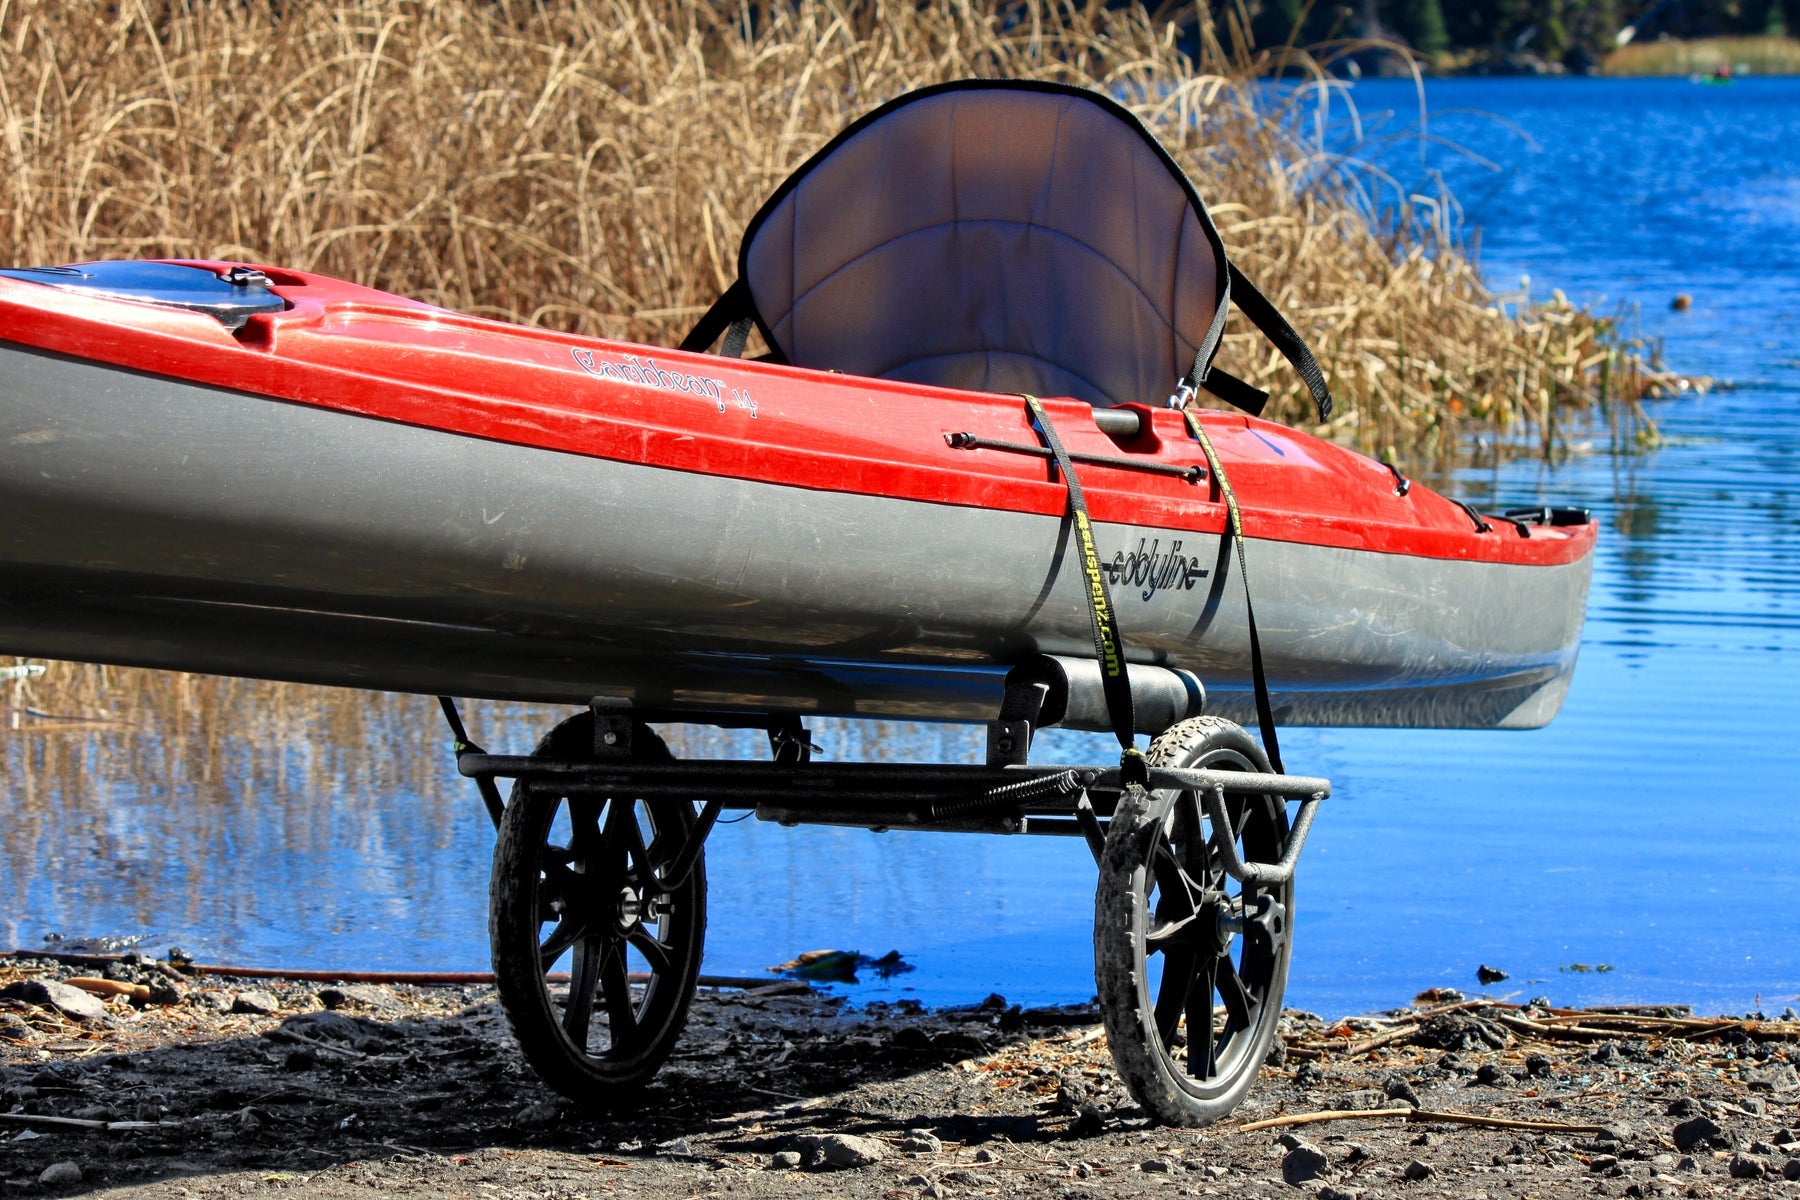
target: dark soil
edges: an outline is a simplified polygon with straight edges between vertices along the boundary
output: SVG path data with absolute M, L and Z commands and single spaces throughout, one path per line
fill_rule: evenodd
M 185 978 L 145 966 L 139 977 L 175 984 L 179 1003 L 108 1002 L 108 1013 L 78 1023 L 25 999 L 0 1000 L 0 1195 L 120 1194 L 178 1196 L 291 1192 L 328 1197 L 398 1195 L 509 1198 L 758 1197 L 1135 1196 L 1332 1197 L 1800 1196 L 1800 1081 L 1790 1065 L 1800 1026 L 1644 1021 L 1618 1031 L 1538 1034 L 1558 1021 L 1584 1031 L 1607 1018 L 1488 1006 L 1337 1024 L 1289 1012 L 1283 1056 L 1230 1121 L 1199 1132 L 1151 1127 L 1119 1087 L 1092 1008 L 1020 1011 L 995 998 L 982 1008 L 932 1012 L 878 1005 L 852 1010 L 830 997 L 702 990 L 679 1053 L 627 1111 L 584 1115 L 537 1083 L 520 1064 L 488 988 L 343 987 Z M 1473 1127 L 1388 1115 L 1246 1131 L 1240 1125 L 1288 1113 L 1414 1109 L 1589 1128 L 1528 1130 Z M 72 975 L 68 967 L 0 965 L 0 984 Z

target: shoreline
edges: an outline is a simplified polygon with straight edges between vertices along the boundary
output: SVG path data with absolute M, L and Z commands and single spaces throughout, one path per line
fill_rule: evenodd
M 1260 1082 L 1230 1119 L 1204 1130 L 1151 1127 L 1117 1083 L 1096 1011 L 1084 1005 L 1022 1010 L 996 997 L 977 1007 L 930 1011 L 914 1003 L 851 1005 L 787 980 L 748 990 L 703 989 L 677 1053 L 630 1113 L 584 1114 L 540 1085 L 520 1062 L 488 987 L 342 984 L 187 975 L 165 963 L 113 962 L 119 993 L 77 1018 L 20 994 L 80 972 L 67 963 L 1 961 L 0 1195 L 103 1194 L 164 1196 L 275 1191 L 334 1198 L 366 1195 L 872 1197 L 1234 1195 L 1372 1199 L 1403 1196 L 1800 1195 L 1800 1022 L 1721 1021 L 1646 1012 L 1547 1010 L 1466 998 L 1333 1022 L 1291 1010 Z

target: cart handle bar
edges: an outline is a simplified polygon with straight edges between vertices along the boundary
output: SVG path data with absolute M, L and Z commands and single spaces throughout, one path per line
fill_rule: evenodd
M 1213 829 L 1211 841 L 1227 874 L 1247 886 L 1269 885 L 1283 886 L 1291 879 L 1322 795 L 1315 794 L 1303 800 L 1290 831 L 1283 857 L 1276 863 L 1246 863 L 1239 854 L 1234 837 L 1228 835 L 1231 825 L 1225 805 L 1223 786 L 1215 785 L 1202 793 L 1205 810 Z

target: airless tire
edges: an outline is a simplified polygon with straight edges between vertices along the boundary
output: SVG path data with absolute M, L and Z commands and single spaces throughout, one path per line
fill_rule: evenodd
M 521 782 L 515 785 L 500 824 L 490 885 L 490 935 L 497 990 L 504 1013 L 527 1061 L 548 1086 L 586 1107 L 608 1108 L 647 1083 L 672 1052 L 686 1021 L 699 973 L 706 922 L 706 886 L 703 856 L 683 880 L 661 880 L 696 824 L 693 805 L 685 801 L 572 797 Z M 585 712 L 560 724 L 538 744 L 535 754 L 570 762 L 593 756 L 593 715 Z M 633 758 L 645 762 L 671 761 L 671 753 L 655 733 L 641 723 L 632 729 Z
M 1133 788 L 1123 796 L 1107 830 L 1096 897 L 1095 962 L 1100 1007 L 1116 1068 L 1133 1096 L 1155 1121 L 1190 1128 L 1209 1124 L 1232 1112 L 1254 1082 L 1276 1035 L 1289 961 L 1293 884 L 1242 886 L 1226 873 L 1199 793 Z M 1148 755 L 1153 766 L 1261 772 L 1270 770 L 1262 748 L 1243 728 L 1218 718 L 1202 717 L 1179 723 L 1154 740 Z M 1245 862 L 1277 862 L 1289 836 L 1286 807 L 1279 798 L 1227 792 L 1224 805 L 1231 828 L 1218 834 L 1234 839 Z

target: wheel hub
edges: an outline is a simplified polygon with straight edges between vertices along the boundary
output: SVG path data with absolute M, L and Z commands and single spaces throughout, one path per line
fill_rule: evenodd
M 1237 935 L 1244 931 L 1244 917 L 1241 904 L 1233 903 L 1229 898 L 1221 897 L 1213 903 L 1213 927 L 1215 956 L 1222 956 L 1229 953 Z
M 615 927 L 620 934 L 630 934 L 639 924 L 643 915 L 643 899 L 634 888 L 627 886 L 621 888 L 615 909 Z

